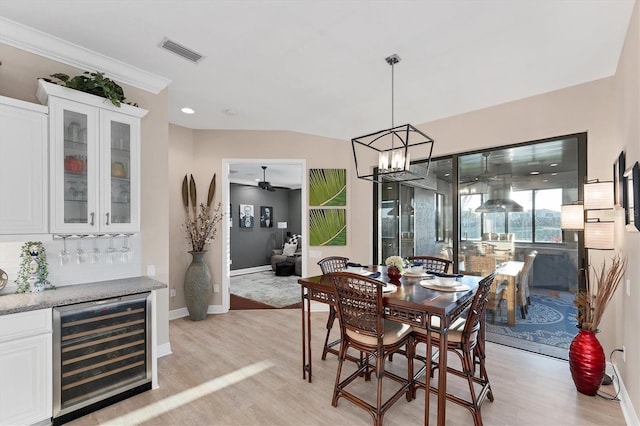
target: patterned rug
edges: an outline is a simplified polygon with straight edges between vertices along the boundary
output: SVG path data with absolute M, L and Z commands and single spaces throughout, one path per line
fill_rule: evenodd
M 297 282 L 300 277 L 294 275 L 286 277 L 275 276 L 275 273 L 271 271 L 264 271 L 255 273 L 236 276 L 230 278 L 230 292 L 235 295 L 263 303 L 278 308 L 286 307 L 301 302 L 301 287 Z
M 526 319 L 522 319 L 519 308 L 516 308 L 516 327 L 509 327 L 506 323 L 506 301 L 503 301 L 501 311 L 497 316 L 495 323 L 490 323 L 490 317 L 487 317 L 487 340 L 492 341 L 501 339 L 494 339 L 492 334 L 523 340 L 523 349 L 529 349 L 528 343 L 532 342 L 564 349 L 568 349 L 571 342 L 577 333 L 575 316 L 577 311 L 573 303 L 574 297 L 573 293 L 540 289 L 532 289 L 530 297 L 531 302 Z M 518 347 L 517 339 L 512 345 Z

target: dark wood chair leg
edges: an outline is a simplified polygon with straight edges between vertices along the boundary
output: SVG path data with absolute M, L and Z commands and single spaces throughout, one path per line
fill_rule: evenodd
M 321 359 L 325 361 L 329 348 L 328 346 L 331 330 L 336 318 L 336 311 L 334 307 L 330 305 L 329 315 L 327 321 L 326 327 L 327 331 L 325 340 Z

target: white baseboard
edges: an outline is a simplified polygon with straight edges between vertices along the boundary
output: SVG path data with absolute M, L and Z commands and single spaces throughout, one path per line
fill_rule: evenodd
M 235 270 L 230 271 L 230 276 L 236 276 L 265 271 L 270 271 L 272 270 L 271 265 L 265 265 L 261 266 L 255 267 Z
M 614 386 L 617 394 L 619 392 L 620 405 L 627 425 L 631 425 L 636 426 L 640 425 L 640 420 L 636 412 L 630 399 L 621 377 L 620 373 L 615 364 L 607 363 L 607 366 L 613 369 L 618 379 L 617 381 L 614 381 Z
M 170 342 L 164 344 L 158 345 L 156 349 L 157 353 L 157 358 L 159 358 L 172 354 L 171 345 L 170 347 Z
M 176 319 L 188 316 L 188 311 L 186 307 L 175 310 L 169 311 L 169 319 L 170 321 Z
M 172 320 L 189 316 L 187 308 L 180 308 L 175 310 L 169 311 L 169 320 Z M 223 310 L 222 305 L 209 305 L 207 310 L 207 314 L 221 314 L 229 311 Z

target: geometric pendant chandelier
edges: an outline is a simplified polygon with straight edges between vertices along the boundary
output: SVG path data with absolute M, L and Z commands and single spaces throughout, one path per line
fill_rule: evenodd
M 352 139 L 352 145 L 357 174 L 358 178 L 380 183 L 387 181 L 407 182 L 426 179 L 428 175 L 434 140 L 410 124 L 394 126 L 394 65 L 400 61 L 400 57 L 395 54 L 384 59 L 392 67 L 391 110 L 391 128 L 360 136 Z

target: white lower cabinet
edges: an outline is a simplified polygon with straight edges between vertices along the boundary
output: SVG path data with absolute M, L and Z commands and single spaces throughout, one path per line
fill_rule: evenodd
M 50 420 L 52 413 L 52 313 L 51 309 L 38 310 L 0 316 L 0 425 L 30 425 Z

